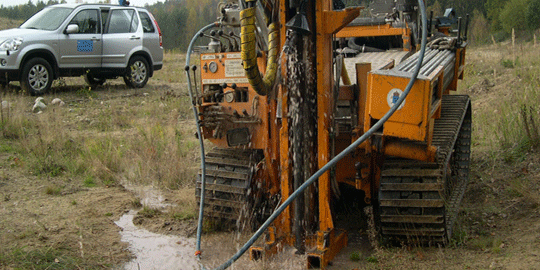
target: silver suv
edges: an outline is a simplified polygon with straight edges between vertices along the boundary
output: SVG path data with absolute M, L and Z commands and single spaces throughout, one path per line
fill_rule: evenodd
M 84 75 L 86 82 L 92 86 L 102 85 L 106 80 L 122 76 L 129 87 L 143 88 L 154 71 L 162 68 L 163 58 L 162 36 L 158 25 L 152 14 L 143 8 L 101 4 L 59 4 L 46 7 L 22 24 L 19 28 L 0 31 L 0 84 L 4 85 L 12 81 L 20 81 L 21 87 L 33 95 L 39 95 L 48 91 L 53 81 L 60 77 Z

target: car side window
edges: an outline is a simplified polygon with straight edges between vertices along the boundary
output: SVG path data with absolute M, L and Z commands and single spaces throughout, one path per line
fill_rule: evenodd
M 113 11 L 112 9 L 109 22 L 108 33 L 131 33 L 136 32 L 139 22 L 138 16 L 136 14 L 133 9 L 118 9 Z
M 92 33 L 90 34 L 100 33 L 101 29 L 99 22 L 98 15 L 98 10 L 82 10 L 73 18 L 69 24 L 74 24 L 78 25 L 79 29 L 79 33 Z
M 139 11 L 139 15 L 141 19 L 142 26 L 145 33 L 153 33 L 155 30 L 153 23 L 151 19 L 147 13 Z

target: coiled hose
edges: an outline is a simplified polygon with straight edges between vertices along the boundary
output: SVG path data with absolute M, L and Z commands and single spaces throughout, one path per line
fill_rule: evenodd
M 278 29 L 275 23 L 270 24 L 269 29 L 269 47 L 266 72 L 263 78 L 259 70 L 257 60 L 256 43 L 256 6 L 242 10 L 240 13 L 241 29 L 241 55 L 246 76 L 250 84 L 258 95 L 266 96 L 274 84 L 278 68 L 277 63 L 279 38 Z
M 244 245 L 227 261 L 214 270 L 223 270 L 227 268 L 244 254 L 263 233 L 278 216 L 293 202 L 296 197 L 312 184 L 324 173 L 334 166 L 342 159 L 357 148 L 361 144 L 372 136 L 375 131 L 380 129 L 385 122 L 391 117 L 403 102 L 411 90 L 416 80 L 423 62 L 426 47 L 427 33 L 427 19 L 426 12 L 423 0 L 418 0 L 422 18 L 422 40 L 418 63 L 408 84 L 403 94 L 389 111 L 373 126 L 364 134 L 326 164 L 314 174 L 287 198 L 272 214 Z

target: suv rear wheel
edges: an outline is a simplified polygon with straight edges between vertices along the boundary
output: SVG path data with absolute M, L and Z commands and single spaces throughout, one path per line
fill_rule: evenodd
M 22 88 L 32 95 L 40 95 L 45 93 L 49 91 L 51 87 L 53 79 L 52 67 L 45 59 L 37 57 L 38 58 L 33 58 L 26 62 L 22 70 L 21 85 Z
M 135 56 L 130 59 L 126 73 L 124 76 L 124 81 L 127 86 L 134 88 L 141 88 L 145 86 L 149 78 L 149 65 L 147 61 L 144 57 L 139 56 Z
M 105 83 L 106 79 L 95 74 L 90 72 L 88 72 L 84 75 L 84 79 L 87 84 L 92 87 L 95 87 L 103 85 Z

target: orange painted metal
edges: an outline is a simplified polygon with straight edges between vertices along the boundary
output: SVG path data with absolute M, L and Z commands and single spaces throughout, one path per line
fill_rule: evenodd
M 382 24 L 384 25 L 364 26 L 348 26 L 339 31 L 336 35 L 337 38 L 356 37 L 364 37 L 385 36 L 405 36 L 409 34 L 409 30 L 406 28 L 395 28 L 388 24 Z
M 367 37 L 390 36 L 402 36 L 403 42 L 403 50 L 411 50 L 411 32 L 409 27 L 403 28 L 395 28 L 390 24 L 382 24 L 384 25 L 362 26 L 347 26 L 342 29 L 336 34 L 336 38 L 362 37 Z
M 317 73 L 317 110 L 318 122 L 317 126 L 318 138 L 318 164 L 319 168 L 323 167 L 331 158 L 330 133 L 332 126 L 331 115 L 333 115 L 333 103 L 334 103 L 332 91 L 334 83 L 333 76 L 333 60 L 332 35 L 353 20 L 359 13 L 359 9 L 347 9 L 343 11 L 332 11 L 332 1 L 325 0 L 316 1 L 315 8 L 315 14 L 316 18 L 323 18 L 316 20 L 316 28 L 318 31 L 316 35 L 317 61 L 316 65 Z M 345 233 L 339 234 L 339 237 L 335 237 L 335 230 L 330 205 L 332 199 L 330 173 L 326 172 L 318 179 L 319 195 L 318 201 L 319 207 L 319 230 L 316 235 L 329 235 L 326 245 L 317 244 L 317 252 L 313 253 L 320 258 L 318 266 L 324 269 L 328 263 L 342 248 L 346 246 L 347 239 Z M 311 255 L 308 253 L 308 264 Z M 318 243 L 322 241 L 318 237 Z
M 340 230 L 333 230 L 327 234 L 320 232 L 317 233 L 317 250 L 307 253 L 307 261 L 306 268 L 309 269 L 315 268 L 319 268 L 324 270 L 329 263 L 337 254 L 341 249 L 347 246 L 348 237 L 346 231 Z
M 435 96 L 440 99 L 442 92 L 441 88 L 435 89 L 436 82 L 442 79 L 443 68 L 439 67 L 428 78 L 419 78 L 415 83 L 409 94 L 402 105 L 385 124 L 383 132 L 384 135 L 394 137 L 423 142 L 428 142 L 433 123 L 431 121 L 440 106 L 440 102 L 436 102 L 433 91 L 439 92 Z M 399 96 L 405 89 L 410 79 L 411 78 L 398 76 L 386 71 L 372 72 L 369 76 L 369 85 L 364 124 L 364 131 L 366 131 L 379 119 L 383 117 L 393 104 L 391 101 L 395 95 Z
M 358 111 L 358 126 L 363 128 L 364 124 L 364 117 L 367 99 L 368 87 L 368 74 L 372 68 L 371 63 L 356 63 L 357 82 L 356 82 L 359 88 Z M 363 130 L 362 132 L 356 132 L 357 138 L 363 134 Z
M 316 70 L 317 68 L 317 105 L 318 123 L 317 127 L 318 131 L 318 162 L 319 168 L 323 167 L 330 159 L 330 131 L 332 123 L 330 118 L 333 113 L 332 109 L 332 105 L 334 101 L 331 89 L 333 89 L 333 74 L 331 62 L 333 62 L 332 43 L 332 35 L 351 21 L 359 14 L 360 8 L 351 9 L 347 9 L 343 11 L 332 11 L 332 1 L 324 0 L 316 1 L 316 18 L 324 18 L 316 21 L 316 28 L 321 30 L 316 37 L 317 59 Z M 329 172 L 325 172 L 319 179 L 319 231 L 331 231 L 334 227 L 330 206 L 330 202 L 332 198 L 331 191 Z
M 288 117 L 283 117 L 281 120 L 281 125 L 279 129 L 278 139 L 279 149 L 279 163 L 280 167 L 279 172 L 279 176 L 281 201 L 287 200 L 291 193 L 292 182 L 289 156 L 289 140 Z M 277 229 L 276 232 L 280 238 L 283 237 L 287 243 L 294 243 L 290 236 L 292 231 L 291 220 L 292 222 L 291 208 L 287 207 L 274 223 Z M 280 23 L 280 41 L 282 46 L 286 41 L 286 27 L 283 27 L 288 20 L 286 12 L 288 8 L 286 1 L 279 1 Z M 287 88 L 286 90 L 281 84 L 278 88 L 279 88 L 278 98 L 280 98 L 281 106 L 281 116 L 288 116 Z M 283 78 L 287 77 L 285 68 L 281 68 L 281 75 Z M 281 63 L 286 63 L 285 56 L 282 56 Z
M 212 53 L 206 54 L 201 54 L 201 66 L 202 68 L 200 81 L 202 85 L 219 85 L 225 83 L 230 87 L 234 83 L 240 88 L 247 89 L 248 100 L 245 102 L 240 102 L 236 101 L 230 102 L 225 101 L 225 99 L 221 102 L 203 102 L 199 108 L 199 112 L 203 113 L 205 109 L 213 105 L 220 105 L 223 113 L 230 115 L 238 114 L 244 116 L 244 111 L 248 115 L 258 119 L 258 123 L 249 124 L 233 123 L 227 123 L 223 120 L 224 130 L 245 127 L 249 129 L 251 137 L 251 148 L 256 148 L 263 149 L 267 147 L 269 141 L 268 134 L 268 118 L 266 117 L 267 107 L 267 97 L 257 95 L 247 81 L 242 68 L 241 63 L 240 53 L 224 53 L 217 54 Z M 209 140 L 218 147 L 229 147 L 225 134 L 216 130 L 203 127 L 203 133 L 205 138 Z M 217 65 L 217 70 L 213 73 L 209 67 L 211 65 Z M 262 67 L 265 65 L 264 61 L 260 58 L 259 63 Z M 227 88 L 223 91 L 232 91 L 232 88 Z M 202 95 L 207 94 L 203 88 Z M 202 117 L 203 122 L 206 119 Z

